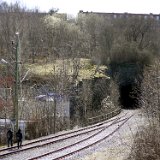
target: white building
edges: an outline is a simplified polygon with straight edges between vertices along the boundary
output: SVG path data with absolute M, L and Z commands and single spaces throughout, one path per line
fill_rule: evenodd
M 45 94 L 36 96 L 36 100 L 41 101 L 44 105 L 44 103 L 47 104 L 42 106 L 47 106 L 49 105 L 54 106 L 56 103 L 56 114 L 58 117 L 69 118 L 70 118 L 70 102 L 68 97 L 64 95 L 62 95 L 55 93 L 47 93 L 49 94 Z

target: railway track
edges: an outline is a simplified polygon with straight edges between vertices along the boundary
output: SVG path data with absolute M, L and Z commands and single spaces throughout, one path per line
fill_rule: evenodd
M 129 120 L 132 116 L 128 118 L 125 118 L 125 119 L 115 122 L 114 122 L 110 125 L 101 130 L 98 134 L 95 134 L 89 137 L 72 144 L 73 145 L 69 145 L 65 147 L 61 148 L 57 150 L 51 151 L 42 155 L 34 157 L 28 160 L 45 160 L 43 159 L 48 160 L 61 160 L 67 157 L 77 153 L 99 143 L 107 138 L 113 134 Z M 105 136 L 101 138 L 97 138 L 99 133 L 101 132 L 108 128 L 114 124 L 119 123 L 119 122 L 123 122 L 120 125 L 108 134 Z M 86 142 L 89 140 L 90 138 L 90 142 Z
M 60 141 L 70 138 L 75 137 L 82 134 L 86 134 L 95 130 L 102 127 L 102 126 L 108 123 L 116 120 L 117 118 L 116 119 L 112 119 L 106 122 L 101 123 L 87 127 L 73 131 L 65 133 L 58 135 L 55 136 L 55 135 L 48 137 L 47 137 L 41 139 L 35 140 L 31 142 L 23 144 L 23 149 L 17 150 L 16 151 L 17 147 L 18 146 L 12 146 L 14 147 L 0 149 L 0 157 L 7 155 L 16 153 L 21 152 L 26 150 L 31 149 L 35 147 L 39 147 L 43 146 L 43 141 L 45 146 L 46 142 L 51 140 L 52 143 L 60 142 Z M 101 127 L 99 127 L 100 125 Z
M 124 116 L 116 118 L 115 118 L 106 122 L 100 123 L 99 124 L 88 127 L 83 128 L 78 130 L 67 133 L 64 133 L 56 136 L 52 136 L 50 137 L 37 140 L 34 141 L 29 143 L 24 144 L 22 149 L 18 150 L 16 150 L 14 146 L 12 149 L 12 150 L 5 148 L 0 150 L 0 159 L 5 159 L 9 160 L 9 158 L 13 156 L 13 155 L 18 156 L 23 152 L 26 154 L 28 154 L 33 150 L 38 150 L 41 148 L 42 150 L 46 150 L 45 153 L 41 152 L 40 155 L 37 156 L 36 154 L 30 158 L 30 156 L 26 156 L 25 160 L 26 160 L 26 157 L 29 160 L 38 159 L 42 159 L 47 156 L 47 157 L 51 155 L 58 158 L 59 157 L 52 154 L 59 154 L 59 153 L 65 157 L 65 156 L 73 154 L 77 152 L 78 152 L 78 149 L 77 151 L 73 151 L 70 153 L 67 152 L 64 156 L 62 153 L 59 152 L 64 152 L 64 150 L 66 150 L 70 148 L 85 142 L 89 140 L 90 139 L 92 139 L 97 136 L 102 132 L 114 124 L 119 123 L 123 123 L 126 119 L 127 118 L 122 119 L 123 117 Z M 66 144 L 66 145 L 62 147 L 59 145 L 62 141 L 64 142 L 65 141 L 69 142 L 69 139 L 72 139 L 72 141 L 76 141 L 77 142 Z M 55 145 L 60 147 L 52 149 L 52 147 L 49 148 L 47 147 L 51 145 Z M 83 147 L 82 146 L 80 150 L 79 148 L 79 152 L 81 150 L 87 148 L 87 146 Z M 51 149 L 52 151 L 49 152 L 47 151 Z M 97 144 L 100 140 L 96 142 Z M 43 148 L 47 148 L 48 149 L 43 149 Z M 94 145 L 94 144 L 95 143 L 91 144 Z M 23 159 L 22 157 L 21 160 Z

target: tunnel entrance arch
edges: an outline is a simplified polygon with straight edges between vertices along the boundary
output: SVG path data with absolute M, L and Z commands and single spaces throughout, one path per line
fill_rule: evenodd
M 128 84 L 121 86 L 119 86 L 119 90 L 120 94 L 119 101 L 121 105 L 122 107 L 123 105 L 123 108 L 133 109 L 139 107 L 140 107 L 140 103 L 139 103 L 141 91 L 139 90 L 141 90 L 140 86 L 137 86 L 139 85 L 132 83 L 134 84 Z
M 114 80 L 116 80 L 119 86 L 119 91 L 120 95 L 119 99 L 120 105 L 123 107 L 121 108 L 126 108 L 130 109 L 140 107 L 140 103 L 139 103 L 141 92 L 141 84 L 143 72 L 143 66 L 139 64 L 135 63 L 124 63 L 122 64 L 115 64 L 110 66 L 111 76 L 112 76 Z

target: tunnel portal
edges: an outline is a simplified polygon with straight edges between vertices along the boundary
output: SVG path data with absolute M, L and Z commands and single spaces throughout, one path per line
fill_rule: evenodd
M 120 86 L 119 88 L 120 96 L 119 100 L 120 104 L 122 107 L 123 108 L 133 109 L 139 107 L 140 105 L 139 101 L 140 99 L 139 100 L 140 96 L 140 87 L 135 84 L 128 84 L 126 85 Z
M 141 88 L 141 84 L 143 77 L 143 66 L 139 64 L 135 63 L 124 63 L 120 64 L 111 64 L 110 67 L 110 72 L 113 79 L 117 81 L 119 86 L 119 91 L 120 95 L 119 102 L 122 107 L 123 108 L 127 108 L 129 109 L 136 108 L 141 106 L 139 102 L 140 102 Z

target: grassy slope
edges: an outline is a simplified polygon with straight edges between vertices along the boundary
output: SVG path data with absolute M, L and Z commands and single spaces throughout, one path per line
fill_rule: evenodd
M 28 70 L 29 68 L 32 75 L 36 75 L 41 77 L 54 74 L 60 74 L 61 70 L 63 73 L 64 71 L 68 74 L 66 75 L 73 75 L 73 63 L 71 59 L 67 59 L 63 60 L 57 60 L 52 63 L 41 64 L 39 63 L 31 64 L 27 64 L 26 67 Z M 95 70 L 97 69 L 97 65 L 92 65 L 90 59 L 79 59 L 79 67 L 80 67 L 78 79 L 80 80 L 83 79 L 89 79 L 95 77 L 104 77 L 109 78 L 104 73 L 107 68 L 106 66 L 98 66 L 98 73 L 97 71 L 95 75 Z

